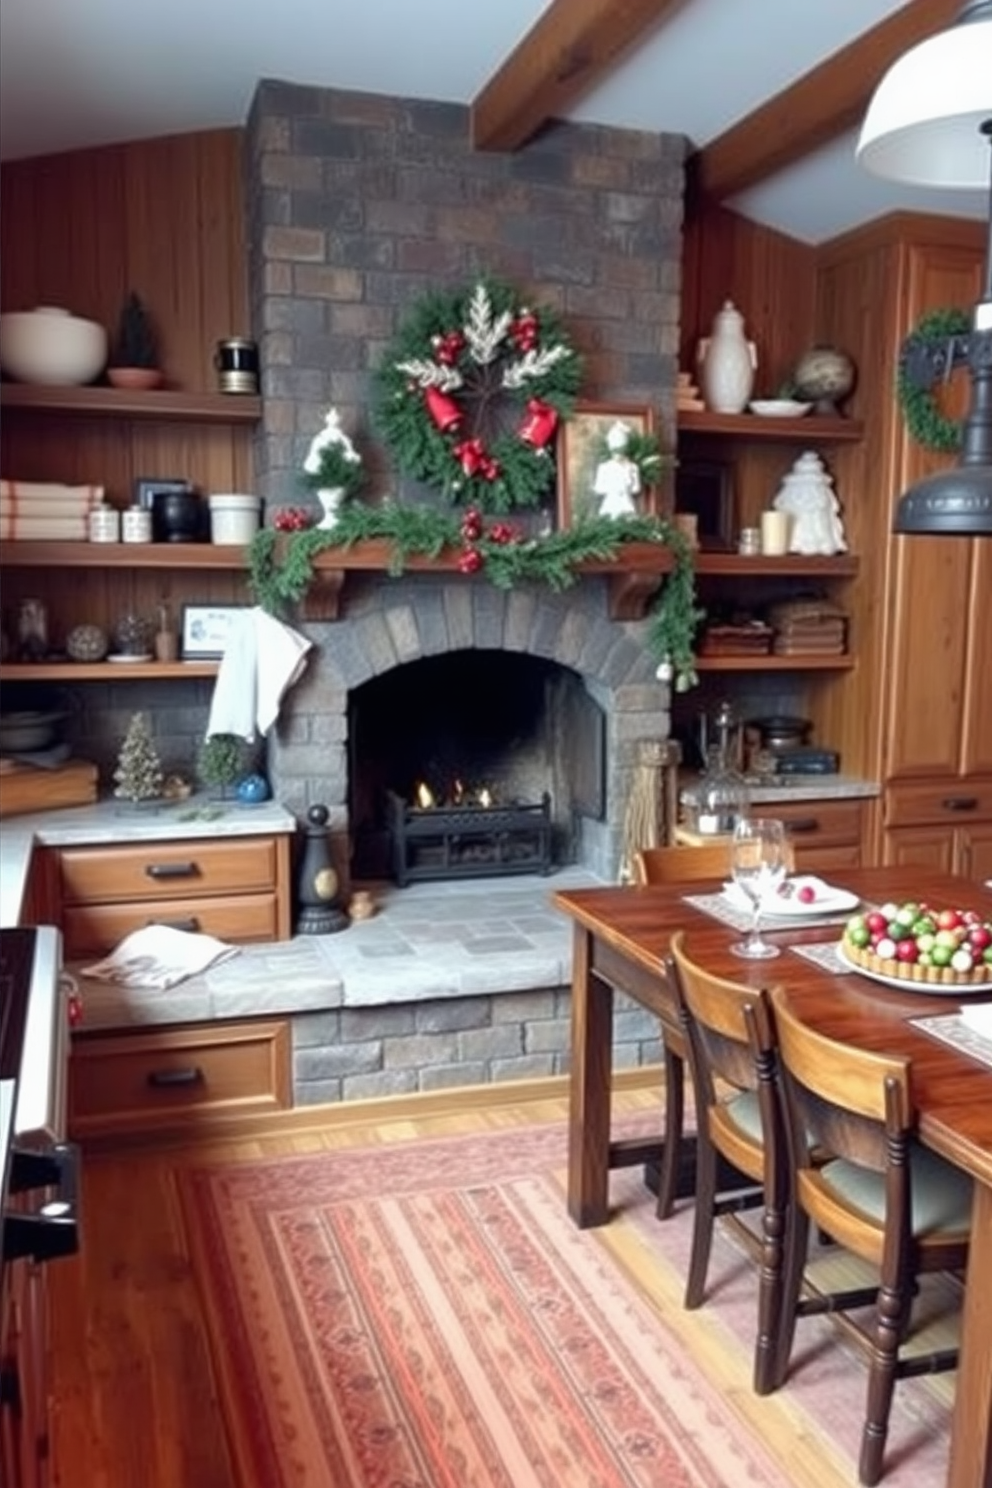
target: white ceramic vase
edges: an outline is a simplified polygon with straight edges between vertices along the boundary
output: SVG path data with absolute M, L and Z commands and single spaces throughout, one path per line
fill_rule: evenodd
M 756 348 L 746 337 L 743 316 L 728 299 L 715 317 L 711 336 L 700 341 L 698 353 L 700 368 L 700 384 L 707 407 L 715 413 L 738 414 L 745 410 L 752 394 L 757 363 Z

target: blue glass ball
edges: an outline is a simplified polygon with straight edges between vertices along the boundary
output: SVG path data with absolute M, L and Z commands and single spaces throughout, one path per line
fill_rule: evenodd
M 237 796 L 240 801 L 250 804 L 256 804 L 268 800 L 270 795 L 269 784 L 261 774 L 253 774 L 247 776 L 240 781 L 237 787 Z

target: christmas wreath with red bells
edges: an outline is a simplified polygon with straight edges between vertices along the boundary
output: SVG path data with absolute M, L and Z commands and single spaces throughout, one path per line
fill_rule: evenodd
M 375 376 L 376 424 L 402 473 L 439 491 L 449 502 L 492 514 L 539 507 L 555 480 L 554 446 L 558 422 L 571 414 L 581 381 L 582 364 L 552 311 L 520 302 L 511 287 L 485 276 L 468 289 L 452 293 L 429 293 L 414 306 Z

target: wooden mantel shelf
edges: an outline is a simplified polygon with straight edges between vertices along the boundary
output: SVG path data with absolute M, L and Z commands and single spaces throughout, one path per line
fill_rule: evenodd
M 643 618 L 650 598 L 658 589 L 664 576 L 674 568 L 672 552 L 664 546 L 648 542 L 625 544 L 615 560 L 591 560 L 578 566 L 577 575 L 605 575 L 609 578 L 610 592 L 609 611 L 611 619 L 623 621 Z M 338 618 L 345 577 L 348 571 L 388 572 L 391 565 L 391 544 L 385 539 L 373 539 L 320 553 L 315 563 L 316 581 L 306 597 L 303 613 L 310 619 L 332 620 Z M 404 572 L 459 575 L 459 551 L 449 550 L 435 558 L 410 556 L 404 562 Z

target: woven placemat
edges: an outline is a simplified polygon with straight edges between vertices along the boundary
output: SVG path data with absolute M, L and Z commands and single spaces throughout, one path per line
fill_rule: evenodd
M 703 894 L 688 894 L 683 896 L 684 901 L 721 922 L 741 931 L 749 930 L 751 923 L 750 911 L 740 909 L 731 904 L 721 892 Z M 766 931 L 803 930 L 820 926 L 845 923 L 851 911 L 820 916 L 777 916 L 763 912 L 760 921 L 761 928 Z
M 962 1051 L 985 1065 L 992 1067 L 992 1041 L 971 1027 L 956 1013 L 919 1016 L 909 1021 L 929 1035 Z

